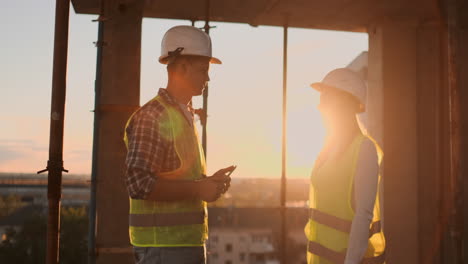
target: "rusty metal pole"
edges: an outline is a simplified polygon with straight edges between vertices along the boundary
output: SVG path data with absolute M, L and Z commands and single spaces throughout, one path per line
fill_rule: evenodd
M 287 264 L 286 257 L 287 234 L 286 215 L 286 190 L 287 186 L 286 177 L 286 171 L 287 141 L 286 143 L 287 135 L 287 63 L 288 31 L 288 27 L 286 24 L 283 29 L 283 90 L 282 113 L 282 164 L 281 187 L 280 207 L 281 209 L 281 229 L 280 252 L 280 264 Z
M 49 158 L 46 169 L 37 173 L 48 171 L 48 205 L 47 247 L 46 264 L 59 264 L 60 208 L 62 174 L 63 171 L 68 172 L 63 167 L 63 139 L 66 87 L 67 64 L 68 42 L 69 16 L 70 0 L 56 0 L 55 34 L 54 39 L 53 73 L 52 86 L 49 149 Z
M 447 35 L 448 69 L 449 106 L 450 138 L 450 187 L 451 199 L 450 199 L 452 210 L 450 210 L 450 234 L 453 245 L 454 263 L 463 264 L 463 243 L 462 239 L 463 227 L 463 178 L 460 165 L 460 147 L 461 143 L 460 128 L 461 124 L 460 113 L 460 94 L 458 82 L 458 69 L 457 56 L 458 40 L 457 7 L 457 0 L 447 0 Z

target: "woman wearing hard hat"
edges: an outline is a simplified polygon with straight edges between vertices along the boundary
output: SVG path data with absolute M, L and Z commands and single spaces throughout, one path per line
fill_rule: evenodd
M 305 232 L 308 239 L 307 261 L 314 264 L 343 263 L 347 264 L 368 263 L 385 263 L 385 241 L 380 219 L 380 213 L 378 189 L 380 179 L 379 170 L 379 165 L 382 159 L 382 151 L 375 141 L 368 135 L 364 135 L 359 126 L 356 115 L 365 111 L 366 95 L 366 85 L 359 75 L 348 69 L 343 68 L 330 71 L 321 82 L 310 85 L 320 92 L 320 102 L 318 107 L 323 117 L 327 134 L 325 143 L 314 165 L 311 177 L 310 196 L 310 213 L 309 220 L 305 228 Z

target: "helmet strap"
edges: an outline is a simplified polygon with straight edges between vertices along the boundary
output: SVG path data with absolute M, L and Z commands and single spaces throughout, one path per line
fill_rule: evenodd
M 173 51 L 168 52 L 168 57 L 177 57 L 181 55 L 181 53 L 184 49 L 183 47 L 179 47 Z

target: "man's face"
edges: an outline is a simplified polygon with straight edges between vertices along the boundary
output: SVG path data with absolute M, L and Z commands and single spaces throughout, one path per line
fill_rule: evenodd
M 210 68 L 209 58 L 199 58 L 188 61 L 185 74 L 186 79 L 187 83 L 190 88 L 192 96 L 201 95 L 207 84 L 210 79 L 209 76 L 209 66 Z

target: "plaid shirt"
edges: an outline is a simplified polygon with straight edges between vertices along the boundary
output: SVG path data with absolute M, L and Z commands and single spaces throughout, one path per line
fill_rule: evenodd
M 176 153 L 174 145 L 174 141 L 172 137 L 162 137 L 161 134 L 168 134 L 162 131 L 162 126 L 160 126 L 160 120 L 166 117 L 167 113 L 163 105 L 156 100 L 152 100 L 140 108 L 133 116 L 126 130 L 128 141 L 128 150 L 126 158 L 126 174 L 125 181 L 129 195 L 132 199 L 146 199 L 154 187 L 158 173 L 172 171 L 176 169 L 180 166 L 180 161 Z M 180 109 L 179 104 L 170 95 L 167 90 L 161 88 L 158 93 L 167 103 L 171 104 Z

